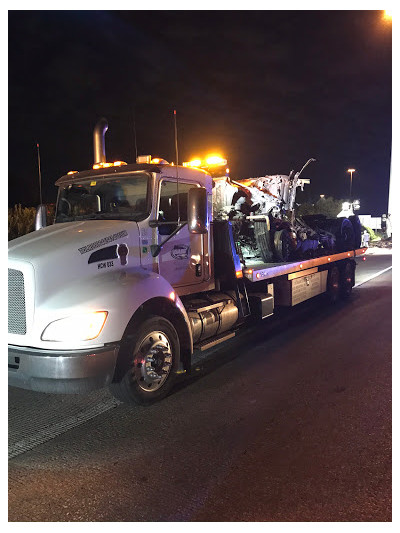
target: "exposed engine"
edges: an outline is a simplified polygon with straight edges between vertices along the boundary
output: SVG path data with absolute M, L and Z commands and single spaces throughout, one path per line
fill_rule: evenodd
M 361 225 L 357 215 L 346 218 L 328 219 L 325 215 L 295 216 L 295 200 L 297 188 L 302 188 L 311 181 L 300 177 L 301 173 L 315 159 L 309 159 L 299 172 L 291 171 L 289 175 L 271 175 L 241 180 L 234 180 L 227 177 L 214 177 L 213 206 L 215 220 L 231 220 L 238 252 L 244 263 L 248 260 L 258 259 L 268 263 L 310 258 L 327 254 L 351 250 L 360 246 L 361 240 Z

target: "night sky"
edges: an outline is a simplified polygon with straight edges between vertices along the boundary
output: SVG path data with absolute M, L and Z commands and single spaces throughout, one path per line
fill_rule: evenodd
M 173 109 L 177 111 L 180 162 L 218 150 L 228 159 L 232 177 L 251 177 L 299 169 L 310 156 L 319 161 L 310 165 L 303 176 L 312 180 L 306 196 L 313 201 L 323 194 L 346 199 L 349 195 L 349 166 L 356 169 L 353 179 L 353 196 L 361 200 L 361 213 L 377 215 L 387 212 L 392 130 L 391 86 L 392 80 L 391 23 L 383 22 L 381 11 L 9 11 L 9 204 L 38 205 L 39 197 L 36 143 L 40 143 L 44 202 L 55 202 L 56 195 L 55 180 L 70 170 L 86 170 L 93 164 L 92 131 L 99 117 L 106 116 L 109 124 L 106 140 L 107 159 L 135 162 L 134 121 L 136 125 L 138 152 L 175 161 Z

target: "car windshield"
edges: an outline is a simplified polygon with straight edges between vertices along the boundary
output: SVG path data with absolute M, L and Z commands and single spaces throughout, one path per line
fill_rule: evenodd
M 104 177 L 98 178 L 94 177 L 60 187 L 56 213 L 55 223 L 79 220 L 102 219 L 125 219 L 138 221 L 146 217 L 149 211 L 148 192 L 148 175 L 144 173 L 136 173 L 131 175 Z

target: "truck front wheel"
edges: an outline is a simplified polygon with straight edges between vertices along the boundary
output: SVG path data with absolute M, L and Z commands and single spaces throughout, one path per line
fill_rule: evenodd
M 111 383 L 109 387 L 113 396 L 124 403 L 133 404 L 150 404 L 165 397 L 172 388 L 179 363 L 180 353 L 179 339 L 176 330 L 170 321 L 158 316 L 152 316 L 144 321 L 134 333 L 126 334 L 121 344 L 118 366 L 123 375 L 121 380 Z

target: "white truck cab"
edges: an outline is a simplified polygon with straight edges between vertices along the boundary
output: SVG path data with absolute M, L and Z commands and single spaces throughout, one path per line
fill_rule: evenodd
M 80 392 L 110 384 L 114 376 L 122 339 L 139 314 L 150 317 L 161 311 L 178 323 L 175 328 L 182 329 L 185 342 L 181 349 L 191 353 L 193 345 L 189 318 L 180 299 L 182 295 L 214 288 L 209 255 L 211 246 L 209 230 L 202 233 L 190 231 L 187 222 L 187 202 L 189 189 L 201 188 L 207 195 L 211 207 L 212 178 L 204 171 L 168 165 L 144 164 L 103 165 L 89 171 L 68 173 L 56 182 L 59 188 L 55 219 L 56 223 L 9 242 L 9 384 L 47 392 Z M 210 208 L 203 225 L 209 227 L 211 212 Z M 165 346 L 170 351 L 169 341 L 163 339 Z M 182 367 L 178 360 L 174 372 Z M 150 373 L 154 365 L 146 363 Z M 155 388 L 152 381 L 147 389 Z

